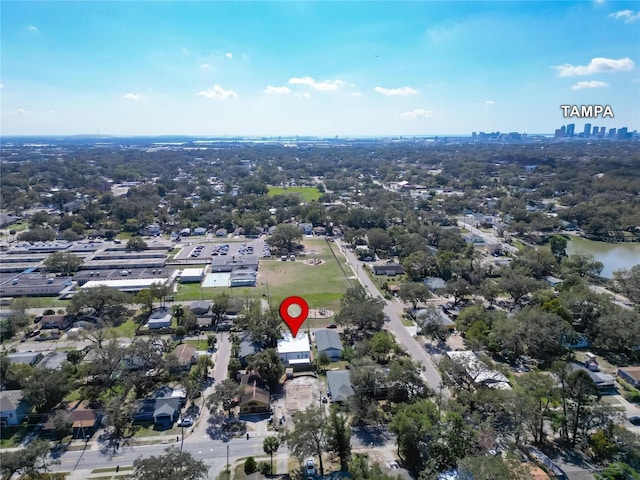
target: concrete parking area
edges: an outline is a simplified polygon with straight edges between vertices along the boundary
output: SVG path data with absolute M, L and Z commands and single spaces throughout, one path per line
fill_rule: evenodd
M 189 237 L 191 240 L 184 239 L 181 250 L 173 257 L 177 260 L 193 260 L 197 259 L 206 262 L 216 257 L 239 258 L 246 255 L 257 255 L 261 256 L 263 251 L 264 240 L 260 239 L 243 240 L 235 239 L 221 239 L 216 242 L 200 240 L 196 237 Z

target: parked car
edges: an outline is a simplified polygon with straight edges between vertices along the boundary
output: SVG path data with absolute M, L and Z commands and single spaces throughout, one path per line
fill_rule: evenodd
M 628 416 L 628 421 L 632 424 L 638 426 L 640 426 L 640 416 L 630 416 L 629 418 Z
M 179 427 L 189 427 L 193 425 L 193 418 L 189 416 L 186 416 L 178 420 L 177 425 Z
M 337 325 L 335 324 L 329 324 L 325 327 L 328 329 L 336 329 L 337 327 Z

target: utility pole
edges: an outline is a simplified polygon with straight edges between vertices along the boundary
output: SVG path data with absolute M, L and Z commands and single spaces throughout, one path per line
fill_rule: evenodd
M 227 445 L 226 448 L 226 470 L 228 474 L 229 472 L 229 445 Z

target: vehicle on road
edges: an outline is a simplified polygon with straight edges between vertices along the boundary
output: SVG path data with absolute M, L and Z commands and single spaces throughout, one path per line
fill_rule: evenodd
M 632 424 L 638 426 L 640 426 L 640 416 L 630 416 L 629 418 L 628 416 L 628 421 Z
M 307 477 L 316 475 L 316 471 L 315 464 L 313 459 L 307 459 L 305 463 L 305 474 Z

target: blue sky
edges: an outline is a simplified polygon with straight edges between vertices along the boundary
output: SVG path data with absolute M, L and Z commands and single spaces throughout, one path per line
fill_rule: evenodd
M 224 135 L 401 135 L 468 134 L 472 131 L 513 131 L 545 134 L 566 123 L 585 124 L 640 129 L 640 6 L 639 2 L 587 1 L 558 1 L 340 2 L 86 1 L 38 2 L 2 0 L 1 10 L 1 134 Z M 564 119 L 560 104 L 610 104 L 614 119 Z

